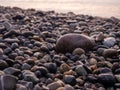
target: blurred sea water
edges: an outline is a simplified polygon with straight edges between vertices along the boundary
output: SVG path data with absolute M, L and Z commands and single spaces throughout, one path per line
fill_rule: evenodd
M 0 0 L 0 5 L 5 6 L 11 6 L 11 7 L 15 6 L 20 7 L 25 9 L 30 8 L 34 8 L 38 10 L 42 10 L 46 11 L 51 10 L 55 10 L 57 12 L 62 12 L 64 13 L 69 12 L 73 12 L 77 14 L 81 14 L 97 16 L 105 17 L 109 17 L 113 16 L 119 18 L 120 18 L 120 0 Z

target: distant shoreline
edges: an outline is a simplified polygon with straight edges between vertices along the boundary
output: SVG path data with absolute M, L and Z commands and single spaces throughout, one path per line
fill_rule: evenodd
M 71 1 L 72 2 L 68 2 L 68 0 L 63 1 L 61 0 L 61 2 L 59 1 L 54 1 L 54 0 L 43 2 L 42 0 L 38 1 L 37 0 L 29 1 L 30 0 L 24 1 L 21 0 L 17 1 L 15 0 L 10 2 L 1 0 L 1 1 L 0 5 L 5 6 L 9 6 L 14 7 L 14 6 L 26 9 L 29 8 L 33 8 L 37 10 L 48 11 L 54 10 L 54 11 L 62 13 L 73 12 L 76 14 L 81 14 L 90 15 L 94 16 L 107 17 L 109 18 L 113 16 L 119 18 L 120 18 L 120 5 L 119 7 L 120 3 L 119 5 L 120 2 L 117 3 L 115 0 L 114 2 L 110 0 L 110 1 L 105 0 L 104 2 L 102 1 L 95 1 L 94 3 L 94 0 L 93 1 L 85 0 L 86 1 L 79 0 L 75 2 Z

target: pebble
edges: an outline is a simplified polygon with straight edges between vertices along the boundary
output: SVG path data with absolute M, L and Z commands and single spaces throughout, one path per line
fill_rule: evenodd
M 98 74 L 107 73 L 112 73 L 112 70 L 106 67 L 102 68 L 98 68 L 93 71 L 94 74 Z
M 76 67 L 75 71 L 78 75 L 83 76 L 89 75 L 88 74 L 86 70 L 83 66 L 84 65 L 79 65 L 77 66 Z
M 45 63 L 45 65 L 50 73 L 56 73 L 57 71 L 57 65 L 54 63 Z
M 12 51 L 12 49 L 11 48 L 8 48 L 4 49 L 3 53 L 7 55 L 11 53 Z
M 103 55 L 106 59 L 106 57 L 111 57 L 116 56 L 117 52 L 117 50 L 115 49 L 106 49 L 103 51 Z
M 0 60 L 0 70 L 3 70 L 8 67 L 8 65 L 6 61 L 2 60 Z
M 16 86 L 16 90 L 26 90 L 28 89 L 24 86 L 20 84 L 17 84 Z
M 28 89 L 33 89 L 33 84 L 30 80 L 30 82 L 22 80 L 18 80 L 18 84 L 19 84 L 26 87 Z
M 103 74 L 99 74 L 98 77 L 98 82 L 99 82 L 105 86 L 106 87 L 110 87 L 114 86 L 114 85 L 116 81 L 114 75 L 107 73 Z
M 10 44 L 15 43 L 19 43 L 20 41 L 16 38 L 8 38 L 4 39 L 4 41 Z
M 7 38 L 13 36 L 14 35 L 15 36 L 19 36 L 20 34 L 20 32 L 13 30 L 11 30 L 5 33 L 3 38 Z
M 5 21 L 3 24 L 6 30 L 10 30 L 12 26 L 8 21 Z
M 117 68 L 114 73 L 116 74 L 120 74 L 120 68 Z
M 17 76 L 22 72 L 20 70 L 12 67 L 9 67 L 3 70 L 6 74 L 8 74 Z
M 65 53 L 66 52 L 71 52 L 76 48 L 81 48 L 85 50 L 92 48 L 93 48 L 94 44 L 95 44 L 93 40 L 89 37 L 81 34 L 77 34 L 71 33 L 73 34 L 67 34 L 60 37 L 57 41 L 56 46 L 56 50 L 58 53 L 61 52 Z
M 70 66 L 64 63 L 62 65 L 61 63 L 60 69 L 59 69 L 61 73 L 67 72 L 67 71 L 71 70 Z
M 77 48 L 71 53 L 74 55 L 78 55 L 85 54 L 85 51 L 81 48 Z
M 47 68 L 46 68 L 42 66 L 35 66 L 31 68 L 31 71 L 35 72 L 36 71 L 40 71 L 40 72 L 42 76 L 46 76 L 48 73 L 48 72 Z
M 94 58 L 90 58 L 89 63 L 91 65 L 96 65 L 97 64 L 97 60 Z
M 0 89 L 5 90 L 15 90 L 16 88 L 17 78 L 11 75 L 4 75 L 0 76 Z
M 65 85 L 64 88 L 64 90 L 76 90 L 70 85 Z
M 57 81 L 52 83 L 47 85 L 47 86 L 49 89 L 50 90 L 57 90 L 58 88 L 63 86 L 65 84 L 61 81 Z
M 14 20 L 20 20 L 24 19 L 24 15 L 22 13 L 18 13 L 16 14 L 11 18 Z
M 3 55 L 3 50 L 4 49 L 0 48 L 0 55 Z
M 120 19 L 113 17 L 109 18 L 95 17 L 87 15 L 75 14 L 73 12 L 63 13 L 58 13 L 54 11 L 44 11 L 32 9 L 22 9 L 18 7 L 8 7 L 0 6 L 0 90 L 119 90 L 120 88 L 119 80 L 120 68 L 119 62 L 120 60 Z
M 86 78 L 86 82 L 87 81 L 91 83 L 97 83 L 97 78 L 94 76 L 89 76 Z
M 113 47 L 115 45 L 116 41 L 117 40 L 113 37 L 107 37 L 109 38 L 105 38 L 103 42 L 104 45 L 109 47 Z
M 23 72 L 22 70 L 23 77 L 25 81 L 30 81 L 34 83 L 37 83 L 39 80 L 34 73 L 28 70 L 24 70 Z
M 31 68 L 31 66 L 29 64 L 25 63 L 24 63 L 21 68 L 23 69 L 21 70 L 30 70 Z
M 72 75 L 65 75 L 64 78 L 64 82 L 67 84 L 69 84 L 73 86 L 76 84 L 76 80 L 74 76 Z
M 120 75 L 118 74 L 116 75 L 115 76 L 115 77 L 118 83 L 120 82 Z

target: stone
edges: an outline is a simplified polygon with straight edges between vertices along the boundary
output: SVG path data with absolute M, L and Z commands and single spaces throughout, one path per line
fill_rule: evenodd
M 86 77 L 86 80 L 84 80 L 94 84 L 95 83 L 97 83 L 97 78 L 96 77 L 91 75 L 91 76 Z
M 19 43 L 21 41 L 17 38 L 5 38 L 4 41 L 10 44 L 15 43 Z
M 4 49 L 0 48 L 0 55 L 3 55 L 3 50 Z
M 33 90 L 41 90 L 43 88 L 41 87 L 37 84 L 38 85 L 35 85 Z
M 5 50 L 4 48 L 4 52 L 3 50 L 4 54 L 6 54 L 7 55 L 11 53 L 12 51 L 12 49 L 10 48 L 6 48 Z
M 65 85 L 64 88 L 64 90 L 76 90 L 70 85 Z
M 118 68 L 113 72 L 116 74 L 120 74 L 120 68 Z
M 0 76 L 0 89 L 3 90 L 15 90 L 16 88 L 17 78 L 11 75 L 4 75 Z
M 31 68 L 31 66 L 29 64 L 25 63 L 24 63 L 21 68 L 23 69 L 21 70 L 30 70 Z
M 77 48 L 71 53 L 74 55 L 78 55 L 85 54 L 85 51 L 81 48 Z
M 11 18 L 16 21 L 17 20 L 23 20 L 25 16 L 21 13 L 16 12 L 18 13 L 16 14 Z
M 33 82 L 29 81 L 22 80 L 18 80 L 18 83 L 16 83 L 26 87 L 28 89 L 26 90 L 30 89 L 33 89 L 34 85 L 33 87 Z
M 24 31 L 23 33 L 22 31 L 22 35 L 25 37 L 33 36 L 35 34 L 31 31 Z
M 120 74 L 116 74 L 118 75 L 115 75 L 115 77 L 118 83 L 120 83 Z
M 34 83 L 37 83 L 39 80 L 34 73 L 28 70 L 24 70 L 23 72 L 22 70 L 23 78 L 25 81 L 30 81 Z
M 15 49 L 19 47 L 18 43 L 12 43 L 11 48 L 12 49 L 14 50 Z
M 106 67 L 103 68 L 103 67 L 99 68 L 98 68 L 93 71 L 94 74 L 98 74 L 107 73 L 112 73 L 112 70 Z
M 11 30 L 7 32 L 6 32 L 3 37 L 3 38 L 7 38 L 13 36 L 14 35 L 15 36 L 19 36 L 20 34 L 21 33 L 15 30 Z
M 71 52 L 75 49 L 77 48 L 81 48 L 85 50 L 89 50 L 89 49 L 93 48 L 95 43 L 94 40 L 93 41 L 90 37 L 80 34 L 70 33 L 72 34 L 68 34 L 61 36 L 57 41 L 56 46 L 56 50 L 59 54 L 61 52 L 62 53 Z
M 32 59 L 28 59 L 23 62 L 26 63 L 30 65 L 30 66 L 34 66 L 35 65 L 35 61 Z
M 46 45 L 42 45 L 40 48 L 41 51 L 48 52 L 49 50 L 47 46 Z
M 67 72 L 67 71 L 71 70 L 70 66 L 64 63 L 62 64 L 61 65 L 59 69 L 61 73 Z
M 102 84 L 106 87 L 110 87 L 114 86 L 114 85 L 116 81 L 114 75 L 109 73 L 104 73 L 106 74 L 99 74 L 98 77 L 98 82 Z
M 88 75 L 87 71 L 86 70 L 83 66 L 84 65 L 78 65 L 77 67 L 76 65 L 75 71 L 78 75 L 83 76 Z
M 60 87 L 56 90 L 64 90 L 64 87 Z
M 89 63 L 91 65 L 96 65 L 97 64 L 97 60 L 94 58 L 90 58 Z
M 20 84 L 17 84 L 16 86 L 16 90 L 26 90 L 28 89 L 24 86 Z
M 114 46 L 116 42 L 116 39 L 113 37 L 107 37 L 109 38 L 105 38 L 103 42 L 104 45 L 110 47 Z
M 12 67 L 9 67 L 3 70 L 6 74 L 8 74 L 17 76 L 22 72 L 20 70 Z
M 40 66 L 35 66 L 31 68 L 31 71 L 35 72 L 36 71 L 40 71 L 40 72 L 42 76 L 46 76 L 48 73 L 48 71 L 46 67 Z
M 4 75 L 6 74 L 2 71 L 0 71 L 0 76 Z
M 57 71 L 57 65 L 54 63 L 45 63 L 46 68 L 47 68 L 50 73 L 56 73 Z
M 73 86 L 76 84 L 76 78 L 72 75 L 65 75 L 64 78 L 64 82 L 67 84 L 69 84 Z
M 12 26 L 8 21 L 6 21 L 2 24 L 5 26 L 6 30 L 10 30 Z
M 51 83 L 46 86 L 50 89 L 48 90 L 57 90 L 58 88 L 63 86 L 64 85 L 62 81 L 57 81 L 52 83 Z
M 8 65 L 6 61 L 2 60 L 0 60 L 0 70 L 2 70 L 8 67 Z
M 97 42 L 103 41 L 105 36 L 104 36 L 103 32 L 101 32 L 97 35 L 96 40 L 97 41 L 99 41 Z
M 112 48 L 108 49 L 106 49 L 103 51 L 103 55 L 106 59 L 106 57 L 111 57 L 116 56 L 117 52 L 117 50 L 115 49 L 110 49 Z

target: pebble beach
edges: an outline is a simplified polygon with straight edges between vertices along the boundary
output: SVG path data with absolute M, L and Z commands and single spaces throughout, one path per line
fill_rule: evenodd
M 33 9 L 24 9 L 17 7 L 8 7 L 0 6 L 0 90 L 120 90 L 120 19 L 115 17 L 106 18 L 95 16 L 76 14 L 72 12 L 64 13 L 60 13 L 53 11 L 44 11 Z

